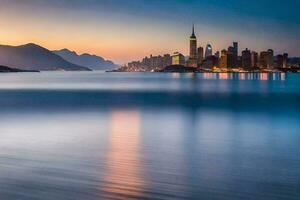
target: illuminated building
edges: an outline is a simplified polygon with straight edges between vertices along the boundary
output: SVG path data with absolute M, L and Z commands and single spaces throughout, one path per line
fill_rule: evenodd
M 232 48 L 233 54 L 233 67 L 236 68 L 238 67 L 238 42 L 233 42 L 233 50 Z
M 168 66 L 172 64 L 172 58 L 170 54 L 165 54 L 163 57 L 163 67 L 164 67 Z
M 277 64 L 277 68 L 283 68 L 283 55 L 277 55 L 276 62 Z
M 220 63 L 220 53 L 221 52 L 217 51 L 214 56 L 215 58 L 215 65 L 213 66 L 219 67 Z
M 285 53 L 283 55 L 283 68 L 287 68 L 288 66 L 288 55 L 289 54 Z
M 213 55 L 213 53 L 212 46 L 209 44 L 207 44 L 205 52 L 205 58 L 207 58 Z
M 260 68 L 268 68 L 268 59 L 269 53 L 265 51 L 262 51 L 260 54 L 259 62 L 260 64 Z
M 242 66 L 244 69 L 248 69 L 252 67 L 251 60 L 251 51 L 246 48 L 246 50 L 242 51 Z
M 235 51 L 234 47 L 230 46 L 229 48 L 228 46 L 227 57 L 227 62 L 228 66 L 226 67 L 231 68 L 235 68 L 236 63 L 234 62 L 236 62 L 235 59 Z
M 288 64 L 288 54 L 286 53 L 282 55 L 277 55 L 277 62 L 276 60 L 277 64 L 277 68 L 287 68 Z
M 198 50 L 198 59 L 197 57 L 198 61 L 198 66 L 199 66 L 203 63 L 204 57 L 204 51 L 203 47 L 199 47 Z
M 218 50 L 215 54 L 216 59 L 217 58 L 220 58 L 220 52 Z
M 274 51 L 272 49 L 268 49 L 267 53 L 268 51 L 268 66 L 266 66 L 270 69 L 273 68 L 274 60 Z
M 251 66 L 257 68 L 258 66 L 258 53 L 254 51 L 252 51 L 251 56 Z
M 198 56 L 197 53 L 197 39 L 195 35 L 194 25 L 193 24 L 192 34 L 190 38 L 190 52 L 189 59 L 187 65 L 190 67 L 197 67 L 198 60 L 197 57 Z
M 185 56 L 182 54 L 178 52 L 175 52 L 172 57 L 172 65 L 185 65 Z
M 218 59 L 213 55 L 208 57 L 203 61 L 202 68 L 211 69 L 214 67 L 216 67 L 218 64 Z
M 273 63 L 274 51 L 271 49 L 267 50 L 269 51 L 264 51 L 260 53 L 260 67 L 262 68 L 266 68 L 271 69 L 273 67 Z
M 221 69 L 227 69 L 228 68 L 228 64 L 227 49 L 226 51 L 225 49 L 221 51 L 220 66 Z

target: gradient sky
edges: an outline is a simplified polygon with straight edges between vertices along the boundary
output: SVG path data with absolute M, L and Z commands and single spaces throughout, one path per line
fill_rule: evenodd
M 199 46 L 204 46 L 208 43 L 212 44 L 214 50 L 220 50 L 229 46 L 232 41 L 238 41 L 240 45 L 240 50 L 247 47 L 253 50 L 259 51 L 270 48 L 274 49 L 276 53 L 288 52 L 292 56 L 300 56 L 300 0 L 294 0 L 225 0 L 101 0 L 0 0 L 0 44 L 18 45 L 31 42 L 39 44 L 52 50 L 66 48 L 82 53 L 88 53 L 97 54 L 121 64 L 133 60 L 139 59 L 146 55 L 155 54 L 172 53 L 177 50 L 187 55 L 189 46 L 188 39 L 191 33 L 191 25 L 195 23 Z

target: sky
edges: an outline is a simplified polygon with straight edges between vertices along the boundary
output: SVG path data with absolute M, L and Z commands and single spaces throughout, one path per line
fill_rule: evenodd
M 178 51 L 188 55 L 189 48 L 189 38 L 191 34 L 192 24 L 194 23 L 199 45 L 204 46 L 208 43 L 212 44 L 214 52 L 228 47 L 234 41 L 239 42 L 240 51 L 247 47 L 252 50 L 260 51 L 272 48 L 277 53 L 287 52 L 292 56 L 300 56 L 300 0 L 294 0 L 225 0 L 100 0 L 0 0 L 0 44 L 11 45 L 19 45 L 29 43 L 35 43 L 52 50 L 66 48 L 81 53 L 96 54 L 120 64 L 139 59 L 150 54 L 157 55 Z

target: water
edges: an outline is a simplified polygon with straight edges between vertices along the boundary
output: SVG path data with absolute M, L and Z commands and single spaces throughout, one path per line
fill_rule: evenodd
M 53 73 L 0 74 L 0 199 L 10 200 L 20 199 L 24 200 L 41 199 L 69 200 L 80 199 L 90 200 L 99 199 L 253 199 L 257 200 L 300 199 L 300 75 L 296 74 L 161 74 L 84 72 L 76 73 L 51 72 Z

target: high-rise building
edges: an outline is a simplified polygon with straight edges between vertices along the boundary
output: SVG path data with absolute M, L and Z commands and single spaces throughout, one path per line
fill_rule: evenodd
M 197 52 L 197 39 L 195 35 L 195 31 L 194 26 L 193 24 L 192 34 L 190 38 L 190 52 L 189 59 L 187 65 L 190 67 L 197 67 L 198 60 L 197 57 L 198 57 Z
M 238 42 L 233 42 L 233 50 L 232 48 L 233 52 L 233 67 L 236 68 L 238 67 Z
M 164 67 L 168 66 L 172 64 L 172 58 L 170 54 L 165 54 L 163 57 L 163 67 Z
M 244 69 L 248 69 L 252 67 L 251 62 L 251 51 L 246 48 L 246 50 L 242 51 L 242 66 Z
M 198 61 L 198 66 L 202 64 L 204 59 L 204 52 L 203 47 L 199 47 L 198 50 L 198 59 L 197 57 Z
M 227 52 L 228 54 L 227 49 L 226 51 L 225 49 L 221 51 L 220 64 L 221 65 L 219 65 L 221 69 L 227 69 L 228 67 L 228 59 Z
M 172 57 L 172 65 L 185 65 L 185 56 L 182 54 L 178 52 L 175 52 Z
M 276 60 L 277 66 L 277 68 L 283 68 L 283 55 L 279 54 L 279 56 L 278 54 Z
M 283 68 L 287 68 L 288 66 L 288 55 L 289 54 L 285 53 L 283 55 Z
M 258 53 L 254 51 L 252 51 L 251 54 L 251 66 L 257 68 L 258 66 Z
M 260 54 L 259 62 L 260 64 L 260 68 L 268 68 L 269 66 L 269 53 L 266 51 L 262 51 Z
M 212 46 L 209 44 L 207 44 L 205 52 L 205 59 L 213 55 L 213 53 Z
M 277 61 L 276 59 L 277 67 L 280 68 L 287 68 L 288 66 L 288 55 L 289 54 L 285 53 L 282 55 L 277 55 Z
M 227 57 L 227 62 L 228 66 L 226 67 L 231 68 L 235 68 L 237 60 L 236 62 L 235 59 L 235 51 L 234 47 L 230 46 L 229 48 L 228 46 Z
M 268 51 L 267 51 L 269 55 L 268 56 L 268 67 L 269 69 L 273 68 L 274 62 L 274 51 L 272 49 L 268 49 Z

